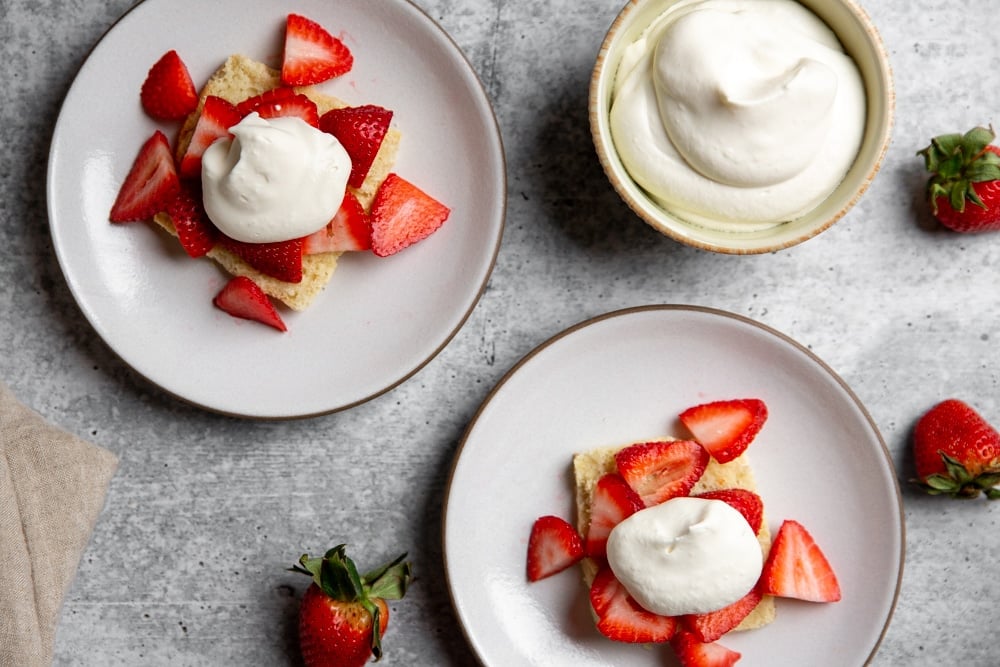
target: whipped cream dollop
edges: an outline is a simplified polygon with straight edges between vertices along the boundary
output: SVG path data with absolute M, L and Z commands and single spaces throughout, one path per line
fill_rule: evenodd
M 719 609 L 740 599 L 752 589 L 761 574 L 763 562 L 761 546 L 744 516 L 724 501 L 691 497 L 678 497 L 640 511 L 623 520 L 610 533 L 607 544 L 607 558 L 612 571 L 636 602 L 649 611 L 668 616 L 703 613 Z
M 324 227 L 335 215 L 343 200 L 351 167 L 350 157 L 336 138 L 295 117 L 262 118 L 254 111 L 229 129 L 234 138 L 219 138 L 205 150 L 202 159 L 202 185 L 205 210 L 212 222 L 225 234 L 236 240 L 253 243 L 284 241 L 308 235 Z
M 862 76 L 829 27 L 795 0 L 684 0 L 669 7 L 624 51 L 616 76 L 609 121 L 615 148 L 631 178 L 661 206 L 692 222 L 733 232 L 763 229 L 800 217 L 818 205 L 840 183 L 857 155 L 864 132 L 866 101 Z

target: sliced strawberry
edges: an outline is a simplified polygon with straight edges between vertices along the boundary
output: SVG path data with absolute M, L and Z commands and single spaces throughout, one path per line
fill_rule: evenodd
M 246 113 L 256 111 L 261 118 L 297 117 L 314 127 L 319 127 L 319 116 L 316 104 L 304 94 L 295 94 L 289 95 L 284 92 L 274 95 L 270 95 L 271 91 L 265 92 L 238 105 L 237 109 L 251 107 Z M 274 90 L 286 91 L 291 90 L 286 88 L 272 89 Z
M 295 97 L 298 93 L 292 88 L 285 86 L 280 86 L 265 91 L 247 98 L 243 100 L 236 105 L 237 114 L 242 118 L 262 106 L 271 106 Z
M 182 246 L 189 256 L 195 258 L 203 256 L 213 248 L 219 237 L 219 232 L 209 220 L 203 208 L 200 184 L 198 181 L 184 181 L 178 193 L 166 208 L 166 213 L 170 216 Z
M 785 520 L 776 534 L 761 575 L 764 593 L 789 598 L 818 602 L 832 602 L 841 599 L 841 592 L 837 578 L 832 567 L 810 533 L 799 523 L 793 520 Z
M 140 97 L 142 105 L 147 114 L 158 120 L 177 120 L 183 118 L 196 109 L 198 101 L 197 91 L 187 68 L 175 50 L 169 50 L 150 69 L 142 86 Z
M 352 167 L 348 182 L 351 187 L 360 188 L 368 174 L 388 130 L 393 115 L 392 111 L 376 105 L 365 105 L 356 107 L 347 107 L 330 110 L 320 118 L 319 128 L 335 136 L 343 146 L 351 159 Z
M 695 495 L 699 498 L 721 500 L 738 510 L 746 519 L 755 534 L 759 532 L 763 519 L 763 502 L 759 495 L 747 489 L 739 488 L 729 488 L 705 492 Z
M 219 243 L 224 247 L 238 256 L 254 268 L 265 274 L 283 281 L 293 283 L 301 282 L 302 274 L 303 238 L 285 241 L 265 243 L 248 243 L 235 240 L 222 234 Z
M 600 568 L 591 585 L 590 594 L 591 605 L 598 617 L 597 628 L 605 636 L 612 640 L 633 643 L 648 643 L 667 642 L 677 631 L 677 620 L 673 617 L 663 616 L 646 610 L 637 603 L 615 576 L 609 566 L 605 565 Z
M 715 642 L 706 643 L 699 641 L 692 633 L 681 630 L 675 634 L 670 643 L 682 667 L 732 667 L 741 657 L 740 653 Z
M 680 620 L 684 628 L 693 634 L 699 641 L 708 643 L 715 641 L 739 625 L 761 601 L 763 593 L 759 585 L 753 588 L 740 599 L 718 610 L 701 614 L 683 615 Z
M 591 501 L 591 515 L 586 537 L 585 549 L 588 556 L 601 559 L 606 558 L 606 548 L 608 536 L 613 528 L 624 519 L 643 508 L 642 501 L 618 473 L 610 473 L 601 477 L 596 484 Z
M 633 444 L 619 451 L 615 456 L 618 471 L 628 484 L 639 496 L 647 507 L 661 503 L 670 498 L 688 495 L 691 489 L 703 474 L 710 458 L 703 447 L 696 442 L 688 440 L 671 441 L 656 441 Z
M 183 178 L 192 178 L 200 176 L 202 155 L 207 148 L 218 139 L 230 136 L 229 128 L 238 122 L 241 117 L 233 104 L 220 97 L 210 95 L 206 98 L 187 147 L 179 162 L 179 175 Z
M 371 246 L 371 227 L 369 218 L 356 196 L 346 191 L 344 199 L 333 220 L 324 228 L 304 238 L 303 251 L 305 255 L 327 252 L 368 250 Z
M 253 280 L 244 276 L 236 276 L 229 281 L 213 299 L 213 304 L 232 316 L 257 321 L 273 327 L 283 332 L 287 331 L 287 327 L 267 296 Z
M 582 538 L 569 523 L 560 517 L 548 515 L 538 518 L 533 525 L 529 539 L 527 555 L 527 576 L 530 581 L 537 581 L 563 571 L 583 558 L 584 554 Z
M 408 181 L 392 173 L 384 181 L 377 192 L 370 211 L 372 223 L 372 250 L 376 255 L 384 257 L 395 253 L 425 238 L 435 231 L 443 224 L 450 214 L 450 209 L 427 194 Z
M 347 73 L 353 67 L 353 56 L 348 48 L 319 24 L 298 14 L 289 14 L 287 18 L 281 74 L 281 81 L 287 85 L 298 86 L 315 84 Z
M 167 137 L 158 129 L 143 145 L 121 187 L 109 215 L 111 222 L 125 222 L 148 219 L 165 208 L 174 197 L 180 188 L 180 183 Z
M 763 401 L 756 399 L 735 399 L 712 402 L 692 407 L 680 413 L 680 419 L 700 444 L 705 447 L 714 458 L 721 463 L 726 463 L 743 453 L 759 432 L 767 417 L 767 408 Z

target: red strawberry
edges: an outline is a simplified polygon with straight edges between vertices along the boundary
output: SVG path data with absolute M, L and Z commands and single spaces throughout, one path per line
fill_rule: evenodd
M 760 399 L 737 399 L 712 402 L 692 407 L 680 413 L 680 419 L 701 445 L 705 447 L 718 462 L 725 463 L 734 459 L 744 452 L 760 430 L 767 417 L 767 407 Z
M 601 477 L 596 484 L 591 501 L 591 515 L 585 542 L 585 550 L 587 555 L 594 558 L 606 558 L 606 548 L 608 536 L 613 528 L 626 518 L 644 507 L 642 501 L 618 473 L 610 473 Z
M 291 570 L 312 576 L 313 582 L 304 594 L 299 611 L 299 638 L 302 657 L 306 667 L 361 667 L 372 657 L 377 661 L 382 655 L 381 640 L 389 620 L 389 610 L 385 600 L 400 600 L 405 594 L 412 577 L 410 564 L 405 561 L 406 553 L 370 572 L 360 575 L 355 564 L 345 553 L 345 544 L 329 550 L 322 558 L 311 558 L 304 554 Z
M 165 208 L 179 190 L 180 184 L 167 138 L 161 131 L 157 130 L 143 145 L 123 183 L 110 212 L 109 218 L 113 222 L 125 222 L 148 219 Z
M 739 488 L 730 488 L 704 492 L 695 496 L 699 498 L 721 500 L 738 510 L 746 519 L 755 534 L 759 532 L 763 519 L 763 502 L 759 495 L 747 489 Z
M 236 106 L 242 117 L 254 111 L 262 118 L 297 117 L 314 127 L 319 127 L 319 116 L 316 104 L 304 94 L 296 93 L 290 88 L 277 88 L 248 99 Z
M 184 181 L 178 193 L 166 208 L 166 213 L 170 216 L 182 246 L 189 256 L 195 258 L 203 256 L 213 248 L 219 237 L 219 232 L 209 220 L 202 204 L 201 190 L 199 182 Z
M 549 515 L 538 518 L 533 525 L 529 539 L 527 555 L 527 576 L 530 581 L 537 581 L 563 571 L 583 558 L 584 552 L 582 539 L 573 527 L 563 519 Z
M 957 399 L 948 399 L 936 405 L 921 417 L 913 432 L 913 450 L 918 482 L 927 492 L 935 495 L 944 494 L 954 497 L 972 498 L 984 493 L 988 499 L 1000 499 L 1000 434 L 969 405 Z
M 171 50 L 162 56 L 150 69 L 142 86 L 140 96 L 142 105 L 147 114 L 158 120 L 178 120 L 188 115 L 196 109 L 198 101 L 197 91 L 187 68 L 175 50 Z
M 182 178 L 191 178 L 200 176 L 202 155 L 207 148 L 218 139 L 230 136 L 229 128 L 240 120 L 241 116 L 237 112 L 236 107 L 226 100 L 220 97 L 210 95 L 206 98 L 187 147 L 179 162 L 179 173 Z
M 935 137 L 929 146 L 917 153 L 924 156 L 926 169 L 932 174 L 926 186 L 926 195 L 936 219 L 943 225 L 957 232 L 972 232 L 1000 230 L 1000 148 L 991 144 L 995 136 L 992 128 L 977 127 L 964 134 L 951 134 Z
M 346 107 L 330 110 L 321 117 L 319 124 L 320 129 L 334 135 L 341 143 L 351 159 L 352 167 L 348 183 L 351 187 L 360 188 L 368 174 L 390 125 L 393 114 L 390 110 L 374 105 L 366 105 L 355 107 Z
M 288 329 L 263 290 L 249 278 L 244 276 L 236 276 L 230 280 L 216 296 L 213 300 L 214 305 L 232 316 L 257 321 L 273 327 L 283 332 Z
M 615 456 L 618 471 L 628 484 L 640 497 L 646 507 L 658 504 L 670 498 L 687 495 L 704 472 L 709 460 L 708 452 L 696 442 L 688 440 L 656 441 L 631 445 L 619 451 Z
M 303 243 L 303 254 L 311 254 L 340 251 L 357 251 L 371 249 L 371 228 L 369 218 L 356 196 L 346 191 L 344 199 L 333 220 L 324 228 L 306 237 Z
M 761 575 L 761 582 L 765 594 L 817 602 L 832 602 L 841 599 L 841 592 L 835 573 L 825 556 L 808 531 L 795 520 L 784 520 L 775 537 Z
M 681 667 L 733 667 L 742 655 L 715 642 L 708 643 L 700 642 L 692 633 L 684 631 L 678 631 L 670 641 L 671 646 L 678 658 Z
M 302 274 L 303 238 L 284 241 L 264 243 L 250 243 L 238 241 L 222 234 L 219 243 L 225 248 L 238 256 L 254 268 L 262 273 L 286 282 L 297 283 L 302 281 Z
M 411 183 L 393 173 L 386 178 L 377 192 L 370 211 L 372 223 L 372 251 L 379 256 L 389 256 L 427 237 L 441 226 L 450 214 L 450 209 L 431 197 Z
M 281 81 L 287 85 L 298 86 L 315 84 L 347 73 L 353 65 L 353 57 L 349 49 L 338 39 L 334 37 L 316 22 L 297 14 L 289 14 L 287 19 L 283 58 L 281 70 Z
M 739 600 L 718 610 L 700 614 L 685 615 L 680 618 L 683 627 L 694 635 L 699 641 L 707 643 L 715 641 L 739 625 L 761 601 L 763 594 L 759 586 L 756 586 Z
M 677 621 L 674 617 L 664 616 L 645 610 L 631 597 L 609 567 L 605 565 L 598 571 L 591 585 L 590 594 L 591 605 L 598 617 L 597 628 L 604 636 L 616 641 L 636 643 L 667 642 L 677 631 Z

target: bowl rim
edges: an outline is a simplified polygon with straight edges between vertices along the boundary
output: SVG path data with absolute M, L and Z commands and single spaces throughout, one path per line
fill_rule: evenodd
M 591 76 L 588 100 L 588 114 L 592 139 L 600 164 L 613 188 L 633 213 L 656 230 L 681 243 L 708 251 L 729 254 L 759 254 L 773 252 L 800 244 L 826 230 L 843 217 L 862 197 L 880 170 L 890 144 L 895 115 L 895 91 L 889 55 L 879 32 L 866 11 L 854 0 L 797 0 L 832 29 L 861 72 L 867 99 L 865 130 L 858 156 L 839 185 L 823 203 L 805 216 L 764 230 L 735 233 L 713 230 L 685 220 L 655 203 L 629 176 L 614 149 L 608 120 L 612 84 L 623 46 L 621 37 L 631 25 L 636 14 L 644 5 L 655 3 L 666 7 L 682 2 L 692 2 L 698 0 L 628 0 L 612 22 L 600 46 Z M 841 33 L 845 19 L 850 22 L 856 42 L 849 46 Z M 841 20 L 837 29 L 830 22 L 838 12 Z M 856 39 L 861 37 L 864 53 L 860 53 Z M 812 215 L 832 208 L 824 216 Z M 859 55 L 869 56 L 864 62 L 859 62 Z

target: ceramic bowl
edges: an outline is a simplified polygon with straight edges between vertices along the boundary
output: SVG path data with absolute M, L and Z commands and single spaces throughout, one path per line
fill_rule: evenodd
M 631 0 L 613 22 L 601 46 L 590 84 L 589 113 L 592 136 L 602 166 L 613 187 L 635 214 L 658 231 L 680 242 L 709 251 L 734 254 L 751 254 L 771 252 L 802 243 L 830 227 L 858 201 L 877 174 L 889 144 L 893 121 L 894 89 L 888 56 L 878 31 L 862 8 L 852 0 L 798 0 L 833 30 L 861 73 L 867 101 L 864 135 L 856 159 L 839 186 L 816 207 L 803 216 L 763 230 L 742 232 L 721 231 L 689 222 L 657 204 L 628 174 L 615 150 L 609 126 L 609 116 L 615 76 L 624 50 L 638 38 L 646 27 L 666 9 L 685 0 Z

